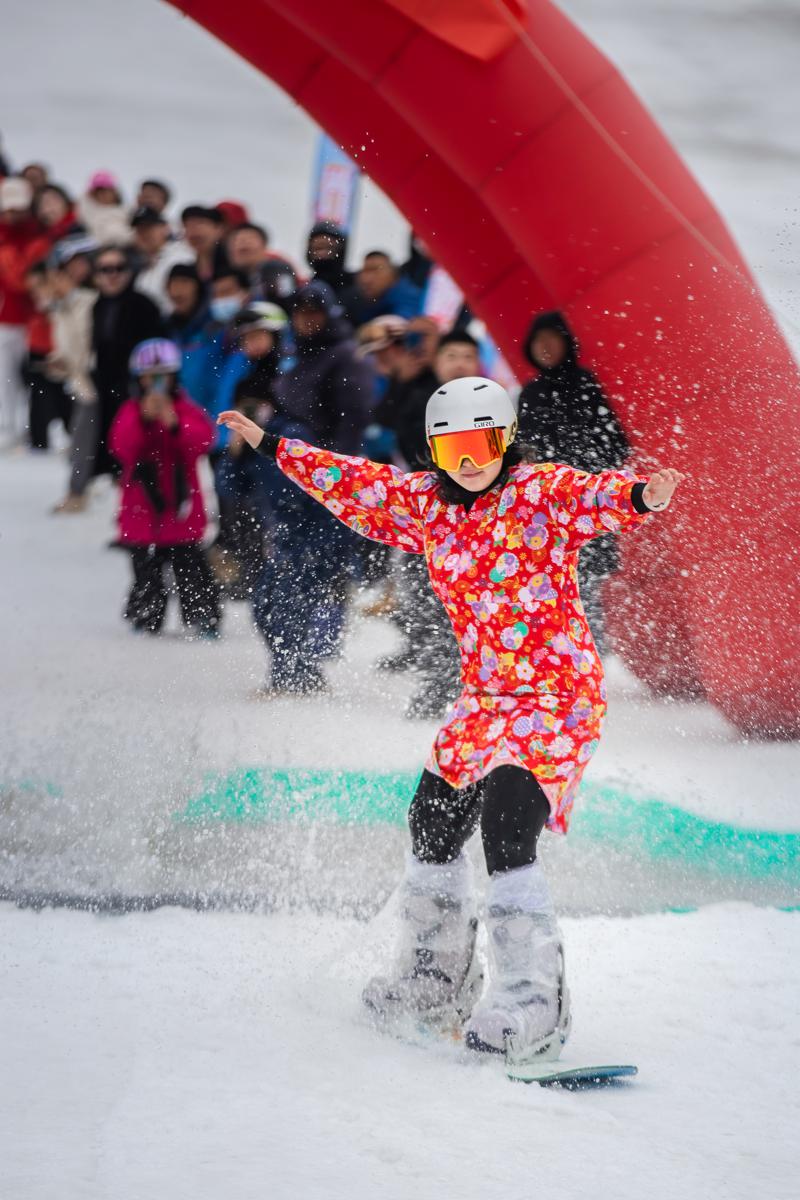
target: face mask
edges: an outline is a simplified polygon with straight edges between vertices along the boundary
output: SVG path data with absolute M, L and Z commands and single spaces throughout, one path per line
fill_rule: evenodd
M 213 298 L 210 303 L 210 311 L 213 319 L 219 322 L 226 323 L 230 321 L 238 313 L 242 306 L 241 301 L 236 297 Z

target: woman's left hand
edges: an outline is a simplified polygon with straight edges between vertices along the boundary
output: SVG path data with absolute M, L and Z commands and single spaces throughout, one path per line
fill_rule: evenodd
M 226 426 L 232 433 L 241 436 L 253 449 L 257 449 L 264 437 L 264 430 L 238 410 L 226 410 L 217 417 L 217 424 Z
M 658 470 L 651 476 L 642 493 L 642 499 L 650 510 L 659 511 L 667 507 L 677 486 L 686 478 L 685 474 L 670 468 Z

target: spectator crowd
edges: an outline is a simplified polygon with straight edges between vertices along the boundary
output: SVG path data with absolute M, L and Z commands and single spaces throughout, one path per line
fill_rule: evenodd
M 85 512 L 93 479 L 110 474 L 119 491 L 118 540 L 131 556 L 132 582 L 123 615 L 137 633 L 156 635 L 163 627 L 170 594 L 176 591 L 184 624 L 198 637 L 218 638 L 225 602 L 247 602 L 269 653 L 265 693 L 309 694 L 325 690 L 324 662 L 339 652 L 352 585 L 363 580 L 381 587 L 374 611 L 393 619 L 404 637 L 403 650 L 380 664 L 387 671 L 416 670 L 419 679 L 407 715 L 437 718 L 458 689 L 458 654 L 449 625 L 417 555 L 395 560 L 386 548 L 365 543 L 282 477 L 276 466 L 215 423 L 220 412 L 237 407 L 272 432 L 416 470 L 428 464 L 423 413 L 428 396 L 445 381 L 486 373 L 468 309 L 445 331 L 425 314 L 425 289 L 432 265 L 424 246 L 412 235 L 407 262 L 398 265 L 381 249 L 368 253 L 355 273 L 347 268 L 347 234 L 329 221 L 311 226 L 302 267 L 274 248 L 268 233 L 237 200 L 191 204 L 176 215 L 168 183 L 145 178 L 129 203 L 111 171 L 96 171 L 78 200 L 38 162 L 14 171 L 0 154 L 0 449 L 45 452 L 59 425 L 70 439 L 66 489 L 52 509 L 60 518 Z M 534 314 L 523 349 L 532 371 L 519 396 L 520 437 L 535 460 L 555 459 L 588 470 L 620 466 L 629 454 L 625 436 L 594 376 L 578 362 L 578 344 L 561 313 Z M 615 568 L 614 538 L 603 538 L 581 553 L 581 590 L 598 640 L 602 641 L 601 581 Z M 210 462 L 213 496 L 197 467 L 204 457 Z

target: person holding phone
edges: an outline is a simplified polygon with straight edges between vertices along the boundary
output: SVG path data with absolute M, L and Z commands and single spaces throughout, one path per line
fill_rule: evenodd
M 133 580 L 124 615 L 136 631 L 157 634 L 162 628 L 168 604 L 167 566 L 172 569 L 184 624 L 198 637 L 217 638 L 221 619 L 218 589 L 201 544 L 206 528 L 206 514 L 197 468 L 199 459 L 212 447 L 216 431 L 207 414 L 179 387 L 178 376 L 181 366 L 181 348 L 167 339 L 155 338 L 136 345 L 130 359 L 130 372 L 134 382 L 134 394 L 122 405 L 111 427 L 110 448 L 122 466 L 119 518 L 119 543 L 131 553 Z

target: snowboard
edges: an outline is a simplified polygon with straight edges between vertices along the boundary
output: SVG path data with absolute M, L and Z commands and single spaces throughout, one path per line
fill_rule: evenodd
M 506 1062 L 506 1072 L 509 1080 L 526 1083 L 537 1083 L 541 1086 L 560 1086 L 570 1090 L 613 1084 L 619 1080 L 637 1075 L 639 1069 L 633 1064 L 612 1064 L 571 1066 L 555 1060 L 518 1064 Z
M 412 1018 L 405 1022 L 397 1021 L 381 1027 L 381 1032 L 411 1046 L 428 1049 L 434 1045 L 456 1051 L 464 1061 L 474 1062 L 482 1058 L 488 1062 L 493 1060 L 505 1069 L 506 1077 L 513 1082 L 536 1083 L 543 1087 L 560 1086 L 567 1090 L 589 1089 L 604 1086 L 612 1086 L 620 1081 L 638 1075 L 638 1068 L 632 1064 L 571 1065 L 555 1059 L 535 1059 L 529 1062 L 516 1062 L 501 1054 L 476 1055 L 465 1048 L 460 1025 L 455 1023 L 444 1028 L 435 1027 Z

